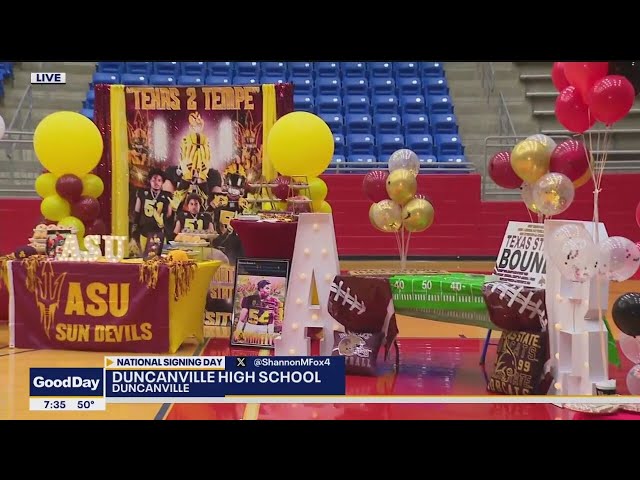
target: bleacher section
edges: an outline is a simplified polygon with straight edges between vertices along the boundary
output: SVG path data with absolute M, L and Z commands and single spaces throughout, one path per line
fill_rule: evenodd
M 423 173 L 462 173 L 471 171 L 464 155 L 464 146 L 460 137 L 453 103 L 450 96 L 444 69 L 439 62 L 131 62 L 98 62 L 81 112 L 89 118 L 93 118 L 94 84 L 152 85 L 241 85 L 290 82 L 294 84 L 294 109 L 312 112 L 323 118 L 334 133 L 335 149 L 332 166 L 326 173 L 362 173 L 363 169 L 386 163 L 391 153 L 400 148 L 409 148 L 416 152 L 421 160 Z
M 4 62 L 0 61 L 0 100 L 4 95 L 4 82 L 9 79 L 13 77 L 13 62 Z

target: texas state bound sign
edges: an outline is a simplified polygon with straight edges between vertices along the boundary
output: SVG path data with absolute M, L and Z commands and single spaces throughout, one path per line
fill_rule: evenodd
M 33 292 L 27 287 L 27 268 L 19 262 L 12 262 L 14 313 L 10 321 L 13 325 L 15 340 L 15 347 L 31 349 L 57 349 L 95 351 L 149 353 L 166 353 L 169 348 L 169 273 L 167 269 L 159 269 L 157 286 L 152 290 L 139 280 L 139 265 L 129 264 L 54 262 L 44 262 L 37 267 Z

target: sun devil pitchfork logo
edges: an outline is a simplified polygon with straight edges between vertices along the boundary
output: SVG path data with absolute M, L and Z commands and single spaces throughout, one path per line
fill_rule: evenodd
M 46 335 L 50 338 L 51 331 L 55 318 L 56 311 L 58 310 L 62 289 L 67 272 L 55 276 L 51 262 L 45 262 L 42 267 L 39 278 L 37 280 L 34 294 L 40 315 L 40 321 Z

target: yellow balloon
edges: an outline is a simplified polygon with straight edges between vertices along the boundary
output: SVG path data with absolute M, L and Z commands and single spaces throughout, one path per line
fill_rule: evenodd
M 76 217 L 72 216 L 66 216 L 58 222 L 58 225 L 68 227 L 75 230 L 75 232 L 79 240 L 84 238 L 85 232 L 85 228 L 84 224 L 81 220 Z
M 397 169 L 390 173 L 386 182 L 386 189 L 390 199 L 397 203 L 401 206 L 405 204 L 414 197 L 417 190 L 417 182 L 416 177 L 409 169 Z
M 328 188 L 325 182 L 321 179 L 317 177 L 312 178 L 308 179 L 309 191 L 309 197 L 315 205 L 316 204 L 321 205 L 322 201 L 324 201 L 326 197 L 328 192 Z
M 332 213 L 332 208 L 331 206 L 328 202 L 324 201 L 323 200 L 318 210 L 314 209 L 315 212 L 320 213 Z
M 550 160 L 550 152 L 544 144 L 535 140 L 525 140 L 518 143 L 513 149 L 511 153 L 511 165 L 515 173 L 526 183 L 533 184 L 541 177 L 548 172 Z
M 44 173 L 36 178 L 35 185 L 35 189 L 38 195 L 43 199 L 51 195 L 56 194 L 56 186 L 57 176 L 52 173 Z
M 411 200 L 403 207 L 402 212 L 403 225 L 408 232 L 419 233 L 429 228 L 433 224 L 435 214 L 433 206 L 428 200 L 420 198 L 415 198 Z
M 402 225 L 402 208 L 396 203 L 391 200 L 387 199 L 371 205 L 369 213 L 369 217 L 371 222 L 375 228 L 386 233 L 398 231 Z
M 103 152 L 103 141 L 99 129 L 92 121 L 80 113 L 68 111 L 61 111 L 46 116 L 38 125 L 35 130 L 33 139 L 35 152 L 42 165 L 51 172 L 59 175 L 66 174 L 74 174 L 81 177 L 95 168 L 99 162 Z
M 42 201 L 40 207 L 40 211 L 45 219 L 53 221 L 58 221 L 70 215 L 71 209 L 69 202 L 57 194 L 46 196 Z
M 276 171 L 285 176 L 306 176 L 310 178 L 316 177 L 326 170 L 330 163 L 334 152 L 334 137 L 328 125 L 319 117 L 311 113 L 302 111 L 296 111 L 285 115 L 276 121 L 269 133 L 266 144 L 266 153 Z
M 83 188 L 82 195 L 91 197 L 96 199 L 101 196 L 104 191 L 104 184 L 101 178 L 94 174 L 87 174 L 82 178 Z

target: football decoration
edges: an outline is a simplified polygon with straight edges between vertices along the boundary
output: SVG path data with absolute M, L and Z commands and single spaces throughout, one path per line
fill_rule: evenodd
M 547 321 L 545 298 L 545 289 L 528 287 L 502 282 L 487 282 L 483 288 L 483 295 L 491 322 L 503 330 L 512 331 L 540 332 L 546 329 Z

